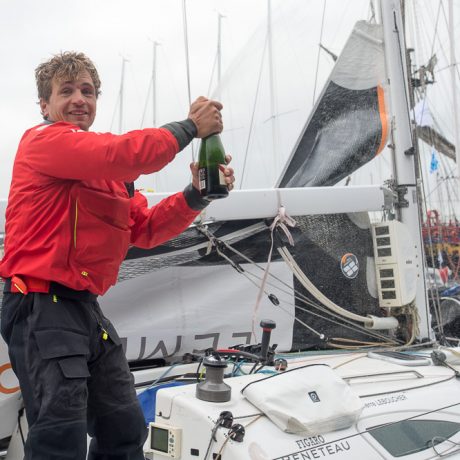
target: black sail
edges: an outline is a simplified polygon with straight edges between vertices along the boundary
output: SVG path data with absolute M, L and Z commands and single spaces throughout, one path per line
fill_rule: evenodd
M 358 21 L 341 54 L 322 93 L 313 110 L 294 149 L 290 159 L 279 181 L 279 187 L 298 187 L 334 185 L 360 167 L 374 158 L 384 146 L 387 128 L 383 86 L 385 79 L 383 46 L 381 25 Z

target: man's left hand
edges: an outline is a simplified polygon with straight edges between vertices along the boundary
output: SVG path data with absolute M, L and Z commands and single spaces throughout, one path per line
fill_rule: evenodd
M 234 184 L 235 180 L 233 168 L 227 166 L 232 159 L 231 155 L 226 155 L 225 158 L 226 162 L 226 166 L 223 172 L 225 177 L 225 181 L 227 185 L 229 192 L 234 188 Z M 199 184 L 199 177 L 198 173 L 199 167 L 197 162 L 190 164 L 190 168 L 192 173 L 192 184 L 196 190 L 200 191 Z

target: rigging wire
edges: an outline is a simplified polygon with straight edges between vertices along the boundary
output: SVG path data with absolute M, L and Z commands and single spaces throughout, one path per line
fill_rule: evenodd
M 433 309 L 435 314 L 441 336 L 442 338 L 444 336 L 442 319 L 442 314 L 441 305 L 438 292 L 435 286 L 435 278 L 429 289 L 433 295 L 432 298 Z M 436 38 L 439 39 L 438 32 L 439 20 L 442 6 L 442 2 L 439 2 L 439 4 L 436 16 L 435 24 L 431 46 L 430 56 L 433 56 L 435 46 Z M 438 188 L 440 184 L 427 194 L 423 186 L 419 188 L 422 197 L 421 210 L 426 216 L 428 215 L 427 200 L 432 193 Z M 429 248 L 430 256 L 434 270 L 436 270 L 434 260 L 435 262 L 433 247 L 430 243 Z M 419 177 L 423 177 L 423 169 L 421 161 L 417 161 L 416 165 Z M 432 239 L 431 229 L 428 221 L 427 223 L 428 237 L 431 243 Z M 417 32 L 419 28 L 418 18 L 414 10 Z M 424 270 L 428 270 L 426 256 L 423 261 L 425 265 Z M 423 99 L 422 112 L 424 111 L 426 102 L 426 97 Z M 431 277 L 428 282 L 432 282 Z M 415 111 L 414 114 L 414 121 L 415 119 Z M 423 222 L 423 215 L 421 219 Z
M 385 340 L 392 340 L 386 336 L 377 332 L 374 330 L 370 330 L 352 321 L 317 304 L 271 273 L 270 276 L 271 277 L 286 287 L 289 291 L 283 291 L 280 287 L 268 282 L 266 283 L 278 289 L 283 292 L 289 294 L 294 291 L 294 297 L 298 300 L 321 311 L 326 314 L 341 320 L 342 323 L 334 322 L 343 326 L 343 322 L 345 322 L 353 326 L 352 330 L 364 333 L 375 338 L 379 338 Z M 225 242 L 227 248 L 261 270 L 264 271 L 265 269 Z M 246 271 L 244 273 L 249 273 L 260 280 L 262 279 L 256 275 Z M 322 319 L 328 320 L 328 318 L 323 316 Z M 258 287 L 259 285 L 255 284 L 252 280 L 249 280 Z M 303 311 L 311 313 L 308 309 Z M 302 308 L 297 306 L 296 306 L 296 308 Z M 402 343 L 404 342 L 400 341 L 398 342 Z
M 218 51 L 216 51 L 216 54 L 214 59 L 209 83 L 206 95 L 208 97 L 210 97 L 211 90 L 212 84 L 214 77 L 214 73 L 217 65 L 218 57 Z
M 293 291 L 294 299 L 297 300 L 307 306 L 312 307 L 322 312 L 324 315 L 319 314 L 312 311 L 299 305 L 295 305 L 295 309 L 307 314 L 317 317 L 323 320 L 349 330 L 356 333 L 357 332 L 377 339 L 384 340 L 380 344 L 384 343 L 403 344 L 402 340 L 396 339 L 392 339 L 373 330 L 366 329 L 362 326 L 344 318 L 339 315 L 332 312 L 312 301 L 296 290 L 288 285 L 286 285 L 290 291 Z M 294 320 L 319 337 L 322 338 L 325 336 L 321 332 L 317 331 L 282 306 L 281 303 L 277 307 Z M 275 286 L 268 282 L 266 283 L 273 286 L 282 292 L 290 294 L 290 292 L 285 291 L 281 288 Z M 260 278 L 246 270 L 244 276 L 249 274 L 256 277 L 260 280 Z M 247 278 L 250 282 L 259 288 L 258 284 L 249 278 Z M 264 292 L 268 295 L 267 291 Z M 336 318 L 337 320 L 331 319 Z
M 189 56 L 188 33 L 188 26 L 187 17 L 186 4 L 186 0 L 182 1 L 183 20 L 184 42 L 185 53 L 186 67 L 187 92 L 189 106 L 191 103 L 191 94 L 190 71 Z
M 143 128 L 146 114 L 150 99 L 150 93 L 153 89 L 153 81 L 151 78 L 149 85 L 146 98 L 145 97 L 145 101 L 144 108 L 140 125 L 141 129 Z
M 312 105 L 313 106 L 315 105 L 316 93 L 318 77 L 319 69 L 319 62 L 321 51 L 321 47 L 324 28 L 325 14 L 327 2 L 327 0 L 324 0 L 323 5 L 322 19 L 321 22 L 320 35 L 318 47 L 317 58 L 315 77 L 313 92 Z
M 115 121 L 115 117 L 117 113 L 118 108 L 120 104 L 120 94 L 118 94 L 116 101 L 116 102 L 112 116 L 112 117 L 109 130 L 111 133 L 113 130 L 113 126 Z
M 439 50 L 446 61 L 448 62 L 447 54 L 444 48 L 444 44 L 441 40 L 439 33 L 439 24 L 441 9 L 446 22 L 447 21 L 446 16 L 445 9 L 441 0 L 439 3 L 438 11 L 437 15 L 431 14 L 430 17 L 436 16 L 436 20 L 434 29 L 430 56 L 432 56 L 435 54 L 439 54 L 438 51 Z M 442 126 L 449 126 L 449 122 L 443 118 L 442 112 L 436 112 L 437 119 L 442 121 Z M 445 90 L 442 99 L 449 100 L 451 96 L 449 92 Z M 423 21 L 423 17 L 422 15 L 423 29 L 427 30 L 428 28 L 427 24 Z M 436 38 L 439 43 L 438 48 L 435 53 L 435 48 Z M 435 72 L 438 74 L 444 69 L 441 69 Z M 437 87 L 441 90 L 444 90 L 443 86 Z M 458 66 L 456 69 L 458 76 L 459 74 Z M 446 68 L 450 68 L 449 64 Z
M 248 134 L 244 156 L 243 165 L 241 175 L 241 180 L 240 189 L 242 189 L 245 176 L 246 165 L 247 161 L 250 142 L 254 125 L 254 121 L 258 98 L 261 85 L 261 80 L 263 67 L 265 59 L 265 56 L 267 48 L 268 38 L 268 33 L 264 43 L 264 48 L 263 48 L 261 61 L 255 96 L 251 117 Z
M 188 27 L 186 5 L 186 0 L 183 0 L 182 4 L 183 6 L 183 18 L 184 40 L 185 53 L 186 67 L 187 89 L 188 99 L 188 103 L 190 107 L 191 103 L 192 103 L 191 98 L 191 93 L 190 70 L 189 55 L 188 32 Z M 195 162 L 195 156 L 194 145 L 192 142 L 191 145 L 192 161 Z
M 294 288 L 270 273 L 270 277 L 274 279 L 286 287 L 289 291 L 287 292 L 278 286 L 276 286 L 269 282 L 267 284 L 278 289 L 284 293 L 289 293 L 294 292 L 294 297 L 304 303 L 340 320 L 340 323 L 305 309 L 305 312 L 318 316 L 327 321 L 337 324 L 344 327 L 384 341 L 388 344 L 388 341 L 395 343 L 404 343 L 396 339 L 392 339 L 375 331 L 370 330 L 347 319 L 340 315 L 334 313 L 324 307 L 319 306 L 297 291 Z M 225 242 L 219 240 L 219 243 L 259 269 L 265 272 L 265 269 L 253 261 L 248 257 Z M 261 287 L 254 280 L 250 279 L 248 274 L 260 280 L 262 278 L 246 270 L 238 269 L 236 270 L 244 276 L 254 285 L 259 288 Z M 313 329 L 298 318 L 289 313 L 279 306 L 284 312 L 294 317 L 294 320 L 298 322 L 318 336 L 322 336 L 323 334 Z M 217 252 L 235 268 L 235 263 L 220 250 Z M 213 237 L 213 243 L 217 249 L 216 238 L 207 230 L 201 230 L 209 238 Z M 347 326 L 342 323 L 348 323 L 351 326 Z M 303 309 L 296 305 L 295 308 Z M 265 289 L 265 294 L 269 294 Z
M 360 325 L 358 325 L 349 320 L 347 320 L 339 316 L 312 302 L 309 302 L 296 296 L 295 298 L 307 305 L 317 309 L 324 313 L 340 320 L 341 321 L 336 321 L 332 319 L 314 312 L 310 310 L 296 305 L 295 308 L 303 312 L 320 318 L 342 327 L 350 330 L 354 332 L 360 332 L 371 337 L 382 340 L 387 341 L 391 343 L 398 344 L 404 344 L 401 340 L 397 339 L 393 339 L 389 337 L 379 333 L 372 330 L 367 329 Z

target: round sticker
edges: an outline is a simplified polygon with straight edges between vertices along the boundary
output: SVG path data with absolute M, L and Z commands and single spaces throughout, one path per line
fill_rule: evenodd
M 340 262 L 342 273 L 349 279 L 353 279 L 357 277 L 359 270 L 359 265 L 357 257 L 353 253 L 348 253 L 343 255 Z

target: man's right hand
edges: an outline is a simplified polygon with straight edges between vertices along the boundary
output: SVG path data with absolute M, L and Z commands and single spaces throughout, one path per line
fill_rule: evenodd
M 223 128 L 222 117 L 220 112 L 223 107 L 221 103 L 217 101 L 208 99 L 200 95 L 191 105 L 188 117 L 194 122 L 197 128 L 197 133 L 196 137 L 203 138 L 213 134 L 222 132 Z

